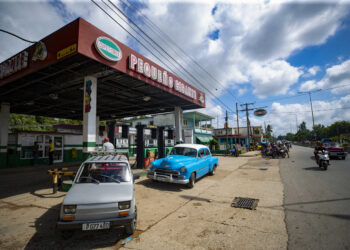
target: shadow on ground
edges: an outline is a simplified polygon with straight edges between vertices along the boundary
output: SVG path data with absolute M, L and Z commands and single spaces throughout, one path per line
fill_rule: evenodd
M 303 202 L 287 203 L 283 205 L 285 211 L 292 212 L 308 214 L 320 216 L 325 216 L 332 217 L 337 219 L 346 220 L 350 220 L 350 214 L 342 214 L 328 213 L 314 212 L 306 210 L 307 206 L 308 205 L 312 205 L 325 203 L 340 202 L 349 202 L 350 198 L 338 198 L 340 199 L 336 199 L 320 200 Z M 282 208 L 279 206 L 261 206 L 259 207 L 264 208 L 280 210 Z M 295 208 L 292 207 L 294 206 L 299 206 L 306 207 L 305 209 Z
M 303 168 L 304 170 L 311 171 L 325 171 L 325 170 L 318 167 L 306 167 L 308 168 Z
M 0 199 L 6 198 L 8 197 L 25 193 L 33 193 L 37 190 L 52 188 L 52 176 L 48 174 L 47 170 L 53 167 L 47 166 L 36 166 L 38 167 L 33 167 L 9 169 L 0 169 Z M 79 162 L 74 166 L 69 164 L 69 170 L 76 171 L 79 166 Z
M 37 219 L 35 223 L 36 233 L 32 237 L 27 244 L 24 249 L 92 249 L 108 247 L 113 247 L 122 239 L 127 237 L 124 233 L 123 228 L 117 228 L 108 230 L 94 231 L 89 231 L 85 232 L 81 231 L 75 231 L 71 237 L 67 239 L 63 239 L 60 232 L 56 228 L 56 224 L 59 212 L 60 205 L 56 205 L 48 210 L 42 216 Z
M 173 183 L 169 183 L 156 181 L 150 179 L 146 179 L 136 183 L 136 185 L 142 185 L 149 188 L 156 189 L 161 191 L 165 191 L 180 192 L 185 189 L 188 189 L 186 185 L 177 184 Z

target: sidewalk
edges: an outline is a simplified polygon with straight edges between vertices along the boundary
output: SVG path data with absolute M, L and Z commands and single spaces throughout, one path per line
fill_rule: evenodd
M 119 243 L 117 247 L 124 249 L 286 249 L 288 237 L 284 220 L 283 197 L 283 188 L 279 172 L 279 161 L 266 159 L 259 157 L 249 158 L 237 157 L 219 157 L 220 164 L 215 175 L 205 177 L 196 183 L 194 189 L 188 189 L 162 183 L 156 184 L 150 182 L 143 177 L 138 181 L 144 185 L 137 185 L 136 191 L 139 213 L 138 232 L 132 236 L 133 240 L 123 247 Z M 230 207 L 234 197 L 245 197 L 259 199 L 257 210 L 251 210 Z

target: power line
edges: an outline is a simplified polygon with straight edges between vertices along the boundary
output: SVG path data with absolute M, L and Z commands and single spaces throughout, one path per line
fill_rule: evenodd
M 122 25 L 116 20 L 104 9 L 98 4 L 93 0 L 90 0 L 100 9 L 116 23 L 126 32 L 131 36 L 138 42 L 139 42 L 141 46 L 142 46 L 147 50 L 161 62 L 169 68 L 171 68 L 161 59 L 157 56 L 146 46 Z M 189 75 L 200 85 L 207 90 L 209 94 L 210 94 L 218 101 L 224 106 L 228 109 L 231 110 L 228 106 L 224 103 L 214 94 L 207 88 L 195 77 L 189 72 L 180 64 L 180 67 Z M 172 59 L 177 63 L 178 63 L 173 57 Z M 103 3 L 108 6 L 105 2 Z M 138 26 L 136 27 L 141 30 Z M 158 47 L 161 47 L 158 45 L 157 43 Z M 123 20 L 124 22 L 126 21 L 124 20 Z M 158 53 L 160 52 L 158 51 L 157 51 Z M 131 27 L 129 24 L 128 25 Z
M 147 25 L 145 21 L 146 26 L 147 26 L 156 33 L 160 34 L 159 37 L 169 45 L 171 43 L 175 47 L 181 52 L 188 58 L 198 67 L 203 71 L 212 79 L 221 86 L 225 89 L 225 86 L 220 82 L 209 72 L 205 69 L 198 63 L 187 53 L 180 47 L 164 32 L 153 22 L 146 16 L 134 5 L 127 3 L 123 0 L 119 0 L 119 2 L 120 2 L 129 8 L 131 6 L 133 10 L 137 10 L 135 11 L 152 25 Z M 237 97 L 232 94 L 229 90 L 227 90 L 227 94 L 228 92 L 232 97 L 238 101 L 239 101 Z M 175 53 L 179 56 L 179 55 L 176 50 L 172 49 Z M 158 31 L 158 32 L 153 28 L 154 26 Z M 164 35 L 166 38 L 165 40 L 163 37 Z M 171 42 L 169 44 L 167 40 Z M 111 2 L 110 0 L 107 1 Z
M 295 98 L 309 94 L 306 91 L 305 93 L 301 93 L 297 95 L 293 96 L 284 97 L 272 99 L 267 100 L 259 102 L 256 103 L 266 103 L 275 101 L 279 100 L 283 100 L 293 98 Z M 347 87 L 345 86 L 350 86 L 350 84 L 344 84 L 346 85 L 342 85 L 328 88 L 322 89 L 318 89 L 319 92 L 326 91 L 338 88 Z
M 19 39 L 29 43 L 33 43 L 33 44 L 38 42 L 31 41 L 21 37 L 15 34 L 5 30 L 1 29 L 0 28 L 0 32 L 3 32 L 13 36 Z
M 311 112 L 310 110 L 306 110 L 304 111 L 288 112 L 282 112 L 272 111 L 268 113 L 272 114 L 295 114 L 302 113 Z M 317 110 L 313 110 L 313 112 L 321 112 L 328 111 L 337 110 L 350 109 L 350 107 L 344 107 L 342 108 L 335 108 L 331 109 Z

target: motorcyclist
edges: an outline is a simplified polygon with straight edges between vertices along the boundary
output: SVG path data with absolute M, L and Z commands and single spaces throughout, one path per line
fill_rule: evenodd
M 319 159 L 318 152 L 321 151 L 325 150 L 325 148 L 324 148 L 322 143 L 318 141 L 314 149 L 314 153 L 315 159 L 318 165 Z

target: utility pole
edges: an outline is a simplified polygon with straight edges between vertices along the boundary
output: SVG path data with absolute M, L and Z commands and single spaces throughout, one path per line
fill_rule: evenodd
M 228 112 L 226 111 L 225 121 L 226 133 L 226 149 L 225 154 L 227 154 L 228 150 Z
M 312 119 L 313 127 L 312 125 L 313 132 L 315 127 L 314 118 L 313 109 L 312 102 L 311 93 L 313 92 L 317 92 L 322 90 L 320 88 L 319 90 L 313 91 L 298 92 L 299 94 L 303 94 L 307 93 L 309 96 L 310 103 L 311 109 Z
M 238 109 L 238 105 L 236 102 L 236 109 L 237 123 L 237 134 L 239 135 L 240 134 L 239 129 L 239 116 Z
M 239 111 L 244 111 L 246 112 L 247 126 L 247 135 L 248 139 L 247 142 L 248 144 L 247 151 L 251 150 L 250 149 L 250 136 L 249 121 L 249 115 L 248 111 L 255 110 L 252 108 L 253 109 L 248 109 L 249 104 L 250 105 L 252 105 L 255 103 L 247 103 L 239 105 L 241 106 L 245 106 L 245 109 Z

